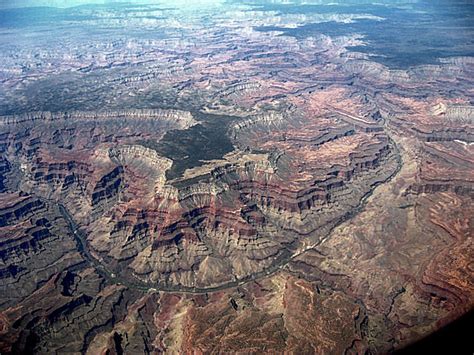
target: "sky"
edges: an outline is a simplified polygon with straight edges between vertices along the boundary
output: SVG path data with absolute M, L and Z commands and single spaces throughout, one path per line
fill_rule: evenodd
M 163 4 L 167 6 L 181 5 L 200 5 L 219 4 L 224 2 L 227 0 L 0 0 L 0 8 L 33 7 L 41 6 L 62 7 L 70 7 L 88 4 L 106 4 L 121 3 L 144 4 Z M 315 4 L 329 4 L 333 3 L 346 4 L 366 4 L 375 3 L 391 5 L 396 4 L 418 3 L 421 0 L 241 0 L 239 1 L 249 2 L 257 4 Z M 438 1 L 453 1 L 451 0 L 435 0 Z M 469 2 L 473 0 L 463 0 Z
M 0 0 L 0 8 L 30 7 L 37 6 L 66 7 L 70 7 L 88 4 L 108 4 L 129 2 L 136 4 L 156 4 L 177 5 L 190 4 L 188 3 L 197 4 L 209 4 L 220 3 L 224 0 L 141 0 L 137 1 L 129 0 Z

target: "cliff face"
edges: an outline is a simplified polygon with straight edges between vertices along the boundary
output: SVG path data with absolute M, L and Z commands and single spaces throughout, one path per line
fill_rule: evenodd
M 144 137 L 159 140 L 170 126 L 184 130 L 194 123 L 190 115 L 175 111 L 130 111 L 132 112 L 32 114 L 2 118 L 8 130 L 4 135 L 5 161 L 17 157 L 20 163 L 12 170 L 5 170 L 4 177 L 8 182 L 20 177 L 22 189 L 64 204 L 83 225 L 88 235 L 87 246 L 94 257 L 104 263 L 111 272 L 124 274 L 131 280 L 151 285 L 158 283 L 172 287 L 203 288 L 218 287 L 278 268 L 294 254 L 324 238 L 335 225 L 348 218 L 377 184 L 389 178 L 396 171 L 398 163 L 396 149 L 385 134 L 376 131 L 368 133 L 365 127 L 350 126 L 344 121 L 337 123 L 306 117 L 296 111 L 280 114 L 272 112 L 243 119 L 232 126 L 230 131 L 237 150 L 222 160 L 191 170 L 176 182 L 167 181 L 165 172 L 172 166 L 173 161 L 137 143 Z M 259 151 L 267 153 L 246 153 L 239 150 L 239 146 L 248 151 Z M 43 120 L 43 125 L 34 125 L 35 120 Z M 66 137 L 56 132 L 69 132 Z M 118 130 L 126 121 L 126 129 Z
M 199 10 L 135 6 L 68 9 L 78 17 L 48 19 L 49 26 L 60 29 L 85 26 L 89 30 L 75 34 L 70 41 L 55 40 L 27 29 L 3 31 L 0 55 L 0 255 L 0 353 L 213 353 L 389 353 L 433 332 L 473 309 L 474 285 L 472 280 L 474 193 L 473 58 L 449 57 L 435 64 L 393 70 L 352 49 L 365 44 L 360 35 L 291 37 L 276 31 L 257 31 L 255 27 L 279 26 L 301 30 L 310 21 L 352 24 L 357 20 L 382 21 L 369 14 L 297 14 L 225 4 L 223 12 L 211 7 Z
M 76 208 L 75 217 L 87 224 L 88 242 L 92 252 L 102 259 L 111 270 L 120 270 L 130 277 L 152 285 L 157 282 L 173 287 L 215 287 L 279 267 L 294 253 L 309 245 L 318 243 L 336 224 L 349 217 L 364 196 L 370 193 L 374 186 L 390 177 L 398 167 L 396 148 L 383 133 L 366 133 L 364 128 L 349 128 L 345 122 L 329 125 L 318 119 L 292 118 L 270 114 L 246 119 L 232 127 L 234 141 L 250 150 L 270 152 L 263 154 L 234 153 L 226 160 L 202 167 L 176 184 L 166 181 L 165 172 L 172 166 L 172 161 L 141 145 L 112 144 L 98 141 L 97 147 L 84 151 L 81 161 L 65 159 L 61 164 L 40 150 L 30 173 L 25 175 L 23 185 L 61 199 L 68 206 Z
M 6 236 L 0 245 L 4 267 L 0 271 L 5 297 L 3 317 L 4 351 L 13 351 L 28 335 L 22 330 L 31 322 L 37 335 L 52 325 L 68 328 L 72 316 L 76 321 L 78 334 L 85 334 L 90 352 L 122 346 L 128 349 L 141 349 L 152 342 L 162 351 L 190 349 L 232 351 L 236 345 L 227 332 L 237 332 L 250 349 L 285 349 L 289 351 L 315 351 L 376 349 L 387 352 L 390 341 L 381 336 L 372 343 L 363 335 L 376 330 L 398 336 L 400 345 L 416 335 L 421 326 L 434 330 L 433 319 L 448 319 L 467 310 L 472 298 L 472 285 L 467 285 L 463 265 L 468 265 L 472 249 L 469 237 L 472 210 L 464 208 L 473 196 L 469 108 L 451 109 L 440 104 L 422 114 L 415 101 L 402 101 L 416 108 L 404 117 L 396 111 L 393 95 L 380 99 L 378 116 L 369 104 L 365 113 L 361 104 L 367 97 L 354 100 L 354 110 L 347 111 L 344 90 L 314 95 L 298 109 L 244 116 L 230 125 L 227 133 L 233 142 L 234 151 L 200 166 L 188 168 L 180 178 L 169 180 L 165 175 L 174 162 L 142 142 L 158 141 L 170 130 L 184 131 L 197 124 L 191 114 L 175 111 L 143 111 L 40 113 L 3 117 L 1 182 L 3 187 L 0 227 Z M 218 292 L 210 300 L 200 296 L 166 295 L 159 301 L 156 293 L 138 297 L 134 290 L 162 288 L 168 291 Z M 28 338 L 28 345 L 37 349 L 53 349 L 66 334 L 62 331 L 40 338 Z M 436 241 L 418 239 L 427 220 Z M 422 310 L 415 323 L 410 309 L 427 300 L 431 303 Z M 14 308 L 18 304 L 45 319 L 39 322 Z M 256 326 L 275 336 L 261 343 Z M 405 264 L 412 254 L 419 260 L 410 271 Z M 84 345 L 79 339 L 68 344 L 68 349 L 81 349 Z M 191 329 L 179 335 L 178 344 L 172 334 L 183 327 Z M 326 95 L 340 99 L 317 106 Z M 376 262 L 377 258 L 385 260 L 391 271 Z M 251 281 L 272 273 L 277 273 L 264 281 Z M 72 214 L 66 216 L 56 203 L 60 204 Z M 224 325 L 212 320 L 216 318 L 228 319 Z M 111 285 L 118 274 L 121 285 Z M 306 327 L 316 321 L 325 326 Z M 133 331 L 137 326 L 148 334 Z M 414 118 L 423 123 L 414 127 Z M 213 331 L 211 338 L 202 335 Z M 12 192 L 20 187 L 22 194 Z
M 0 242 L 0 257 L 2 261 L 2 266 L 0 270 L 0 275 L 2 282 L 2 294 L 9 297 L 2 297 L 1 307 L 14 306 L 26 299 L 36 290 L 38 285 L 45 283 L 54 275 L 65 269 L 81 265 L 84 261 L 76 249 L 76 243 L 67 228 L 67 224 L 61 216 L 56 207 L 40 199 L 11 193 L 1 195 L 2 209 L 0 213 L 0 227 L 2 238 Z
M 122 120 L 127 120 L 138 121 L 142 120 L 157 121 L 163 124 L 174 124 L 176 128 L 184 129 L 189 127 L 196 123 L 191 114 L 192 113 L 175 110 L 140 110 L 135 110 L 106 111 L 98 112 L 83 112 L 79 111 L 65 112 L 35 112 L 18 115 L 2 116 L 0 120 L 0 124 L 4 126 L 23 124 L 36 124 L 40 121 L 41 122 L 60 121 L 79 122 L 83 121 L 90 122 L 111 120 L 115 122 Z

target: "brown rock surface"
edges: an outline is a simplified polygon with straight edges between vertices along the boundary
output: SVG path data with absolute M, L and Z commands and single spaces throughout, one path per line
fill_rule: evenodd
M 144 8 L 140 16 L 121 17 L 120 11 L 84 9 L 89 25 L 115 29 L 97 39 L 95 30 L 63 43 L 37 42 L 52 50 L 43 53 L 32 49 L 24 37 L 1 33 L 19 46 L 0 45 L 0 180 L 0 353 L 84 353 L 93 354 L 150 353 L 390 353 L 427 335 L 474 309 L 474 247 L 473 243 L 474 195 L 473 60 L 469 57 L 444 58 L 435 64 L 393 69 L 372 60 L 371 56 L 348 50 L 366 43 L 359 35 L 292 37 L 277 31 L 257 31 L 254 26 L 296 28 L 310 21 L 350 21 L 366 17 L 314 14 L 306 17 L 250 7 L 231 7 L 224 13 L 210 7 L 183 15 L 177 10 Z M 127 39 L 138 30 L 147 34 Z

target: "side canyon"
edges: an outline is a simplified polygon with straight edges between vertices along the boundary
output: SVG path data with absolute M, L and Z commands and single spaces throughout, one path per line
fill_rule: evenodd
M 467 55 L 452 56 L 433 63 L 394 68 L 353 49 L 366 44 L 361 34 L 292 36 L 290 31 L 307 23 L 357 23 L 361 21 L 385 21 L 376 13 L 328 13 L 331 7 L 320 5 L 321 14 L 302 16 L 278 7 L 231 3 L 182 10 L 153 5 L 84 6 L 57 15 L 58 23 L 40 22 L 25 30 L 46 49 L 38 52 L 24 37 L 15 45 L 15 29 L 0 28 L 0 115 L 0 353 L 85 353 L 89 354 L 275 352 L 332 354 L 389 353 L 404 348 L 473 311 L 474 305 L 474 94 L 474 57 Z M 73 36 L 64 42 L 47 40 L 36 33 L 47 26 L 51 32 L 70 25 Z

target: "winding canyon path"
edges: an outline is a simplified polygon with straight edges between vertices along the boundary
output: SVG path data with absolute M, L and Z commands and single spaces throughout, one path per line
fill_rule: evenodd
M 111 270 L 99 260 L 93 256 L 89 249 L 87 241 L 87 237 L 75 221 L 72 215 L 64 205 L 53 200 L 44 200 L 50 203 L 59 205 L 59 209 L 63 217 L 67 222 L 70 230 L 76 241 L 79 252 L 92 267 L 111 284 L 121 284 L 129 288 L 144 292 L 155 291 L 175 293 L 202 294 L 216 292 L 243 285 L 272 275 L 282 269 L 292 260 L 313 249 L 326 240 L 338 226 L 354 217 L 356 215 L 363 211 L 368 200 L 379 186 L 387 183 L 393 179 L 398 173 L 402 166 L 402 161 L 399 148 L 392 138 L 387 134 L 397 157 L 397 166 L 393 173 L 384 180 L 380 181 L 372 187 L 370 191 L 366 193 L 355 208 L 349 211 L 336 222 L 326 235 L 315 243 L 295 253 L 289 253 L 268 268 L 262 271 L 248 275 L 244 278 L 239 279 L 216 286 L 212 286 L 203 288 L 195 287 L 177 286 L 156 283 L 151 284 L 138 279 L 131 280 L 123 277 Z

